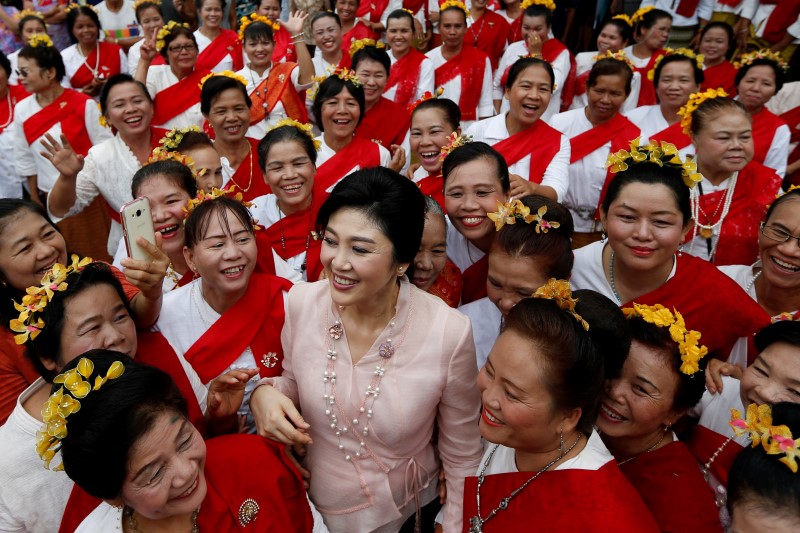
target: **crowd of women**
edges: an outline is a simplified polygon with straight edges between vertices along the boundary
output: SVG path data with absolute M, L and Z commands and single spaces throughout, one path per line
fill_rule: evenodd
M 800 117 L 800 82 L 790 82 L 788 67 L 800 35 L 800 2 L 646 1 L 631 15 L 598 12 L 596 51 L 574 54 L 557 38 L 553 0 L 442 2 L 337 0 L 328 11 L 309 3 L 199 1 L 166 7 L 154 0 L 106 1 L 97 6 L 40 4 L 0 20 L 17 32 L 21 48 L 0 58 L 0 318 L 0 531 L 277 531 L 352 532 L 471 531 L 787 532 L 800 530 Z M 120 208 L 138 197 L 148 201 L 155 235 L 132 242 L 123 235 Z M 144 257 L 128 257 L 135 243 Z

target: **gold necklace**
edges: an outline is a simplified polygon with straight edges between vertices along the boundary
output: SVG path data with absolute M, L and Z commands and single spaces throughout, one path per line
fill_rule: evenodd
M 248 146 L 249 168 L 249 177 L 248 184 L 246 188 L 242 188 L 234 179 L 232 174 L 230 179 L 233 184 L 244 193 L 248 192 L 252 185 L 253 173 L 253 167 L 252 146 L 248 140 L 244 139 Z
M 131 533 L 140 533 L 141 531 L 138 526 L 138 523 L 134 516 L 134 510 L 126 505 L 123 511 L 123 516 L 128 518 L 128 525 Z M 199 528 L 197 524 L 197 519 L 199 512 L 200 508 L 199 507 L 193 511 L 192 516 L 192 528 L 191 533 L 199 533 Z
M 630 462 L 636 459 L 641 456 L 651 452 L 657 448 L 663 441 L 667 434 L 667 430 L 665 430 L 659 440 L 654 444 L 646 450 L 627 459 L 617 462 L 617 466 L 621 466 Z

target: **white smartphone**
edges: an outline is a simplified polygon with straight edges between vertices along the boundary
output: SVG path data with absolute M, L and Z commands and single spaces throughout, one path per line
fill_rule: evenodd
M 145 260 L 149 259 L 149 254 L 141 247 L 136 242 L 138 237 L 142 237 L 149 242 L 155 245 L 155 233 L 151 215 L 150 203 L 147 197 L 140 197 L 122 206 L 120 212 L 128 256 L 137 260 Z

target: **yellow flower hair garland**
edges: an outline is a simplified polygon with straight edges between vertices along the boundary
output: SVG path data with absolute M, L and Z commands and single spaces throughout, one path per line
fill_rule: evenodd
M 45 323 L 38 314 L 47 306 L 56 292 L 67 290 L 68 286 L 65 280 L 70 273 L 82 271 L 86 265 L 90 264 L 93 260 L 88 257 L 81 259 L 74 253 L 71 257 L 71 264 L 67 266 L 56 262 L 45 274 L 42 278 L 39 286 L 28 286 L 20 304 L 13 300 L 14 308 L 20 313 L 18 318 L 10 320 L 10 329 L 17 333 L 14 338 L 16 344 L 21 345 L 28 341 L 36 338 L 44 327 Z
M 552 12 L 555 10 L 556 6 L 554 0 L 523 0 L 520 5 L 520 10 L 524 11 L 529 7 L 534 5 L 538 5 L 546 8 Z
M 239 202 L 246 207 L 249 208 L 253 205 L 252 203 L 244 200 L 241 192 L 236 192 L 234 195 L 235 187 L 236 186 L 232 185 L 227 189 L 221 189 L 214 187 L 212 188 L 211 192 L 199 191 L 198 192 L 196 197 L 187 201 L 187 205 L 182 209 L 188 216 L 198 206 L 204 202 L 227 196 Z
M 47 34 L 42 33 L 32 34 L 28 41 L 28 46 L 34 48 L 41 47 L 54 47 L 53 43 L 51 39 Z
M 374 40 L 374 39 L 365 38 L 353 41 L 350 46 L 349 50 L 349 54 L 351 58 L 360 50 L 366 47 L 373 47 L 379 49 L 385 49 L 385 46 L 383 42 Z
M 661 61 L 666 57 L 674 55 L 680 55 L 694 60 L 699 68 L 702 69 L 704 64 L 704 56 L 701 54 L 697 54 L 693 51 L 687 48 L 677 48 L 679 49 L 666 48 L 664 54 L 663 54 L 656 58 L 652 69 L 648 71 L 647 76 L 650 81 L 654 81 L 655 73 Z
M 148 159 L 147 165 L 162 161 L 175 161 L 184 165 L 189 168 L 196 181 L 198 175 L 195 171 L 195 162 L 190 156 L 182 154 L 176 151 L 170 151 L 166 150 L 162 147 L 156 147 Z
M 97 107 L 100 113 L 98 118 L 98 122 L 100 126 L 104 128 L 108 128 L 109 126 L 108 122 L 106 118 L 102 113 L 102 107 L 98 101 L 97 106 Z
M 78 3 L 72 2 L 73 3 L 69 3 L 67 7 L 65 12 L 68 13 L 71 11 L 80 7 L 84 7 L 89 9 L 97 14 L 97 10 L 94 6 L 90 4 L 86 4 L 82 6 Z
M 699 361 L 709 353 L 707 347 L 698 343 L 702 333 L 694 330 L 687 330 L 683 317 L 676 309 L 674 313 L 660 304 L 652 306 L 633 303 L 633 308 L 623 308 L 623 313 L 629 318 L 635 316 L 640 317 L 647 322 L 657 326 L 669 328 L 670 335 L 673 341 L 678 344 L 682 362 L 679 370 L 685 374 L 691 376 L 699 371 Z
M 221 76 L 236 80 L 241 83 L 245 88 L 247 85 L 247 80 L 242 76 L 230 70 L 226 70 L 221 72 L 212 72 L 202 78 L 198 84 L 198 88 L 202 89 L 207 80 L 212 78 Z
M 768 455 L 785 455 L 778 460 L 787 466 L 793 473 L 797 473 L 798 469 L 797 459 L 800 455 L 800 439 L 794 439 L 789 427 L 785 425 L 773 426 L 771 407 L 765 404 L 761 405 L 751 404 L 747 407 L 744 420 L 740 411 L 736 409 L 731 409 L 731 420 L 730 424 L 737 437 L 747 435 L 751 440 L 753 449 L 761 445 Z
M 34 10 L 30 9 L 23 9 L 22 11 L 18 12 L 15 18 L 19 20 L 28 16 L 32 16 L 37 18 L 44 22 L 44 18 L 43 14 Z
M 278 128 L 286 126 L 293 127 L 298 129 L 312 140 L 315 150 L 319 151 L 321 147 L 321 142 L 314 137 L 311 124 L 304 124 L 294 119 L 286 117 L 267 129 L 266 134 Z
M 473 141 L 472 136 L 460 135 L 456 130 L 448 136 L 448 142 L 440 148 L 440 160 L 442 161 L 455 149 Z
M 574 310 L 579 300 L 573 297 L 571 286 L 569 281 L 560 279 L 550 278 L 546 284 L 538 288 L 532 295 L 533 298 L 540 298 L 553 300 L 560 308 L 573 316 L 585 330 L 589 331 L 589 324 Z
M 520 199 L 514 199 L 505 204 L 497 201 L 498 211 L 493 213 L 487 213 L 487 216 L 495 223 L 496 231 L 499 231 L 503 226 L 507 224 L 511 225 L 516 223 L 517 219 L 521 220 L 528 224 L 536 222 L 535 231 L 537 234 L 541 233 L 545 234 L 551 229 L 556 229 L 560 227 L 560 223 L 547 221 L 544 216 L 547 212 L 547 206 L 541 206 L 535 215 L 530 214 L 530 208 L 522 203 Z
M 244 43 L 244 36 L 246 28 L 251 24 L 255 22 L 259 22 L 263 23 L 272 29 L 273 32 L 277 32 L 280 28 L 280 25 L 276 22 L 264 16 L 258 14 L 254 12 L 248 16 L 241 17 L 238 35 L 240 41 Z
M 433 92 L 427 91 L 417 100 L 407 106 L 409 113 L 413 113 L 413 112 L 419 105 L 428 100 L 435 99 L 439 98 L 443 93 L 443 88 L 439 87 Z
M 685 106 L 679 109 L 678 114 L 682 117 L 681 124 L 684 134 L 689 135 L 691 131 L 691 127 L 693 114 L 699 106 L 705 101 L 711 99 L 728 97 L 728 94 L 721 88 L 717 89 L 708 89 L 703 92 L 699 92 L 691 94 Z
M 665 165 L 681 168 L 683 180 L 687 187 L 693 188 L 695 184 L 702 180 L 702 175 L 698 173 L 696 163 L 689 158 L 685 161 L 681 160 L 678 150 L 672 143 L 653 141 L 644 146 L 640 146 L 640 138 L 637 138 L 630 143 L 630 151 L 620 150 L 614 153 L 610 153 L 606 165 L 611 173 L 615 173 L 627 170 L 630 165 L 641 163 L 653 163 L 663 167 Z
M 317 76 L 313 77 L 312 86 L 307 92 L 307 98 L 312 101 L 314 100 L 319 89 L 320 84 L 326 80 L 329 76 L 335 76 L 345 81 L 349 81 L 357 87 L 361 87 L 361 82 L 354 71 L 346 67 L 336 67 L 330 68 L 327 75 Z
M 67 419 L 70 415 L 79 411 L 81 407 L 80 400 L 84 398 L 92 391 L 97 391 L 109 381 L 119 378 L 124 372 L 124 365 L 119 361 L 114 361 L 104 376 L 96 375 L 93 386 L 88 382 L 94 370 L 94 365 L 89 358 L 81 358 L 75 368 L 59 375 L 53 380 L 53 384 L 62 384 L 61 388 L 50 396 L 42 408 L 43 425 L 41 430 L 37 432 L 37 439 L 36 450 L 42 460 L 46 469 L 50 469 L 50 464 L 55 455 L 60 449 L 60 441 L 67 436 Z M 63 462 L 53 469 L 57 471 L 63 470 Z
M 630 17 L 626 14 L 619 14 L 612 17 L 612 20 L 620 20 L 626 23 L 628 26 L 633 27 L 634 23 L 631 17 Z
M 738 69 L 751 64 L 758 59 L 766 59 L 774 62 L 785 72 L 789 72 L 789 66 L 780 54 L 768 49 L 761 49 L 759 50 L 742 55 L 734 65 Z
M 631 60 L 628 58 L 624 50 L 620 50 L 616 52 L 612 52 L 611 50 L 607 50 L 606 52 L 595 55 L 593 59 L 595 63 L 604 59 L 611 59 L 623 62 L 633 71 L 635 70 L 635 67 Z
M 141 6 L 147 4 L 158 7 L 160 7 L 160 3 L 156 0 L 136 0 L 133 6 L 135 11 Z
M 154 150 L 160 150 L 173 151 L 177 150 L 182 140 L 184 135 L 190 132 L 201 132 L 201 129 L 195 125 L 179 128 L 174 128 L 166 133 L 159 141 L 159 146 Z
M 655 9 L 655 6 L 646 6 L 648 7 L 643 7 L 636 10 L 630 18 L 631 26 L 634 26 L 640 22 L 646 14 Z
M 447 0 L 440 5 L 440 13 L 449 8 L 455 8 L 459 9 L 464 12 L 467 18 L 471 17 L 470 16 L 470 12 L 464 3 L 458 0 Z
M 156 50 L 160 51 L 164 48 L 165 44 L 165 39 L 171 34 L 173 29 L 177 27 L 184 27 L 189 29 L 189 25 L 186 23 L 179 23 L 173 20 L 171 20 L 160 29 L 157 34 L 156 39 Z
M 415 13 L 410 9 L 406 8 L 400 8 L 403 9 L 401 10 L 406 12 L 413 17 L 415 17 Z

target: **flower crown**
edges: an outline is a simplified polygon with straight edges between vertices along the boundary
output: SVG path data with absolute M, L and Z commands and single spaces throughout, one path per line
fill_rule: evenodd
M 461 135 L 456 131 L 453 131 L 448 137 L 448 141 L 440 150 L 440 160 L 444 161 L 447 156 L 454 150 L 469 143 L 473 142 L 473 136 Z
M 241 75 L 229 70 L 225 70 L 221 72 L 212 72 L 203 77 L 198 84 L 198 88 L 202 90 L 203 87 L 206 81 L 214 77 L 218 77 L 220 76 L 229 78 L 237 81 L 241 83 L 245 88 L 247 85 L 247 80 Z
M 628 26 L 633 27 L 634 23 L 631 17 L 626 14 L 619 14 L 612 17 L 612 20 L 620 20 L 626 23 Z
M 160 8 L 160 4 L 161 3 L 156 0 L 136 0 L 133 5 L 135 11 L 141 6 L 145 4 L 149 4 L 153 6 L 159 6 Z
M 406 8 L 401 8 L 401 10 L 406 12 L 412 16 L 413 17 L 415 17 L 415 13 L 410 9 Z
M 68 4 L 65 12 L 68 13 L 73 10 L 82 7 L 88 8 L 89 9 L 97 14 L 97 10 L 94 6 L 90 4 L 86 4 L 82 6 L 80 4 L 73 2 L 72 2 Z
M 691 376 L 699 371 L 699 360 L 706 356 L 708 352 L 707 347 L 698 343 L 702 333 L 694 330 L 687 330 L 683 317 L 676 309 L 674 313 L 660 304 L 652 306 L 633 303 L 633 308 L 622 308 L 623 312 L 628 318 L 638 316 L 647 322 L 660 327 L 668 328 L 673 341 L 678 344 L 682 362 L 679 370 L 686 375 Z
M 530 7 L 534 5 L 538 5 L 546 8 L 552 12 L 555 10 L 555 4 L 554 0 L 523 0 L 519 7 L 523 11 Z
M 689 135 L 691 131 L 691 127 L 693 114 L 699 106 L 706 100 L 720 98 L 728 97 L 728 94 L 721 88 L 717 89 L 708 89 L 703 92 L 699 92 L 691 94 L 686 104 L 678 110 L 678 114 L 682 117 L 681 124 L 684 134 Z
M 232 185 L 227 189 L 221 189 L 214 187 L 212 188 L 211 192 L 199 191 L 198 192 L 196 197 L 187 201 L 187 205 L 182 210 L 187 214 L 187 218 L 195 208 L 204 202 L 214 200 L 223 197 L 229 197 L 241 203 L 246 207 L 249 208 L 253 205 L 252 203 L 244 200 L 241 192 L 236 192 L 234 195 L 235 187 L 236 186 Z
M 67 417 L 80 410 L 81 405 L 79 400 L 85 398 L 90 392 L 99 390 L 106 382 L 119 378 L 124 372 L 124 366 L 119 360 L 112 363 L 105 375 L 96 375 L 93 386 L 88 381 L 94 370 L 94 363 L 89 358 L 81 358 L 75 368 L 59 375 L 53 380 L 53 384 L 62 384 L 61 388 L 50 396 L 42 408 L 43 425 L 41 430 L 37 432 L 37 439 L 36 450 L 42 460 L 46 469 L 50 469 L 50 464 L 55 455 L 61 448 L 60 441 L 67 436 Z M 53 469 L 57 471 L 63 470 L 63 462 Z
M 800 321 L 800 316 L 796 319 L 793 313 L 787 312 L 783 312 L 771 318 L 771 323 L 783 322 L 788 321 L 788 322 L 795 321 Z
M 312 140 L 315 150 L 319 151 L 321 147 L 321 142 L 314 137 L 311 124 L 305 124 L 291 118 L 284 118 L 273 125 L 266 130 L 266 134 L 278 128 L 286 126 L 293 127 L 298 129 Z
M 624 63 L 633 71 L 635 70 L 635 67 L 631 60 L 627 57 L 626 53 L 622 49 L 616 52 L 612 52 L 611 50 L 607 50 L 606 52 L 595 55 L 593 59 L 595 63 L 596 62 L 605 59 L 610 59 L 620 61 Z
M 28 341 L 36 338 L 44 327 L 45 323 L 39 315 L 52 300 L 55 292 L 67 290 L 68 286 L 65 280 L 70 273 L 82 271 L 86 265 L 90 264 L 93 260 L 88 257 L 81 259 L 75 253 L 71 257 L 71 263 L 68 267 L 56 262 L 45 274 L 42 278 L 39 286 L 28 286 L 20 304 L 13 300 L 14 308 L 20 313 L 18 318 L 10 320 L 10 329 L 17 333 L 14 338 L 16 344 L 21 345 Z
M 160 150 L 173 151 L 177 150 L 185 134 L 192 132 L 201 132 L 201 129 L 195 125 L 179 128 L 174 128 L 166 133 L 159 141 L 159 147 L 155 150 Z
M 28 40 L 28 44 L 31 48 L 44 47 L 54 47 L 53 43 L 51 39 L 48 34 L 42 33 L 38 33 L 30 36 Z
M 574 310 L 579 300 L 573 297 L 571 286 L 569 281 L 560 279 L 550 278 L 546 284 L 538 288 L 532 295 L 533 298 L 540 298 L 553 300 L 561 309 L 572 315 L 585 330 L 589 331 L 589 324 Z
M 156 39 L 156 50 L 159 51 L 163 49 L 165 45 L 165 39 L 171 34 L 173 29 L 177 27 L 184 27 L 189 29 L 189 25 L 186 23 L 179 23 L 173 20 L 171 20 L 160 29 L 157 34 Z
M 204 175 L 205 169 L 203 173 L 197 174 L 195 170 L 195 162 L 190 156 L 182 154 L 176 151 L 169 151 L 162 147 L 157 147 L 152 152 L 147 162 L 147 165 L 162 161 L 175 161 L 184 165 L 189 168 L 195 180 L 200 176 Z
M 264 16 L 258 14 L 254 12 L 248 16 L 241 17 L 238 35 L 240 41 L 244 43 L 244 36 L 246 28 L 251 24 L 255 22 L 259 22 L 263 23 L 272 29 L 273 32 L 277 32 L 280 28 L 280 25 L 276 22 Z
M 688 58 L 694 60 L 698 68 L 702 69 L 704 62 L 704 55 L 695 53 L 695 52 L 687 48 L 677 48 L 679 49 L 666 48 L 664 53 L 656 58 L 652 69 L 647 72 L 647 77 L 650 81 L 654 81 L 656 71 L 659 65 L 664 58 L 674 55 L 680 55 Z
M 350 46 L 349 51 L 350 58 L 354 56 L 356 52 L 366 47 L 373 47 L 379 49 L 385 49 L 384 43 L 373 39 L 366 38 L 353 41 Z
M 319 89 L 320 84 L 326 80 L 329 76 L 335 76 L 345 81 L 348 81 L 357 87 L 361 87 L 361 82 L 354 71 L 346 67 L 329 67 L 328 74 L 314 77 L 312 83 L 312 87 L 307 92 L 307 98 L 312 101 L 314 100 Z
M 440 5 L 440 13 L 449 8 L 456 8 L 462 10 L 469 19 L 471 13 L 464 3 L 458 0 L 447 0 Z
M 37 18 L 44 22 L 44 17 L 42 13 L 31 9 L 24 9 L 16 14 L 16 20 L 20 20 L 23 18 L 28 16 L 32 16 Z
M 800 439 L 794 439 L 789 427 L 785 425 L 773 426 L 771 407 L 766 404 L 761 405 L 751 404 L 747 407 L 745 418 L 741 417 L 741 412 L 736 409 L 731 409 L 731 420 L 730 424 L 737 438 L 746 434 L 751 439 L 753 449 L 761 445 L 768 455 L 785 455 L 778 460 L 788 466 L 793 473 L 797 473 L 798 469 L 797 459 L 800 455 Z
M 663 166 L 677 167 L 681 168 L 683 180 L 687 187 L 693 188 L 695 184 L 702 180 L 702 175 L 697 172 L 697 164 L 690 159 L 683 161 L 680 157 L 678 150 L 673 144 L 663 141 L 652 141 L 644 146 L 640 146 L 640 137 L 630 142 L 630 151 L 620 150 L 614 153 L 610 153 L 606 165 L 611 173 L 615 173 L 627 170 L 630 165 L 641 163 L 654 163 Z
M 443 87 L 439 87 L 433 92 L 427 91 L 417 100 L 407 106 L 409 113 L 413 113 L 413 112 L 419 105 L 428 100 L 435 99 L 439 98 L 443 93 Z
M 655 9 L 655 6 L 646 6 L 648 7 L 643 7 L 636 10 L 630 18 L 631 26 L 634 26 L 639 23 L 643 19 L 644 15 Z
M 514 199 L 505 204 L 497 201 L 498 211 L 494 213 L 487 213 L 487 215 L 495 224 L 497 232 L 506 224 L 512 225 L 516 223 L 517 219 L 521 220 L 529 224 L 536 222 L 535 231 L 537 234 L 542 233 L 546 233 L 551 229 L 556 229 L 560 227 L 560 223 L 547 221 L 543 218 L 547 211 L 547 206 L 541 206 L 535 215 L 530 214 L 530 208 L 522 203 L 520 199 Z
M 789 66 L 780 54 L 768 49 L 761 49 L 741 56 L 734 66 L 738 69 L 751 64 L 758 59 L 764 59 L 769 60 L 777 64 L 778 67 L 784 71 L 784 73 L 789 72 Z

